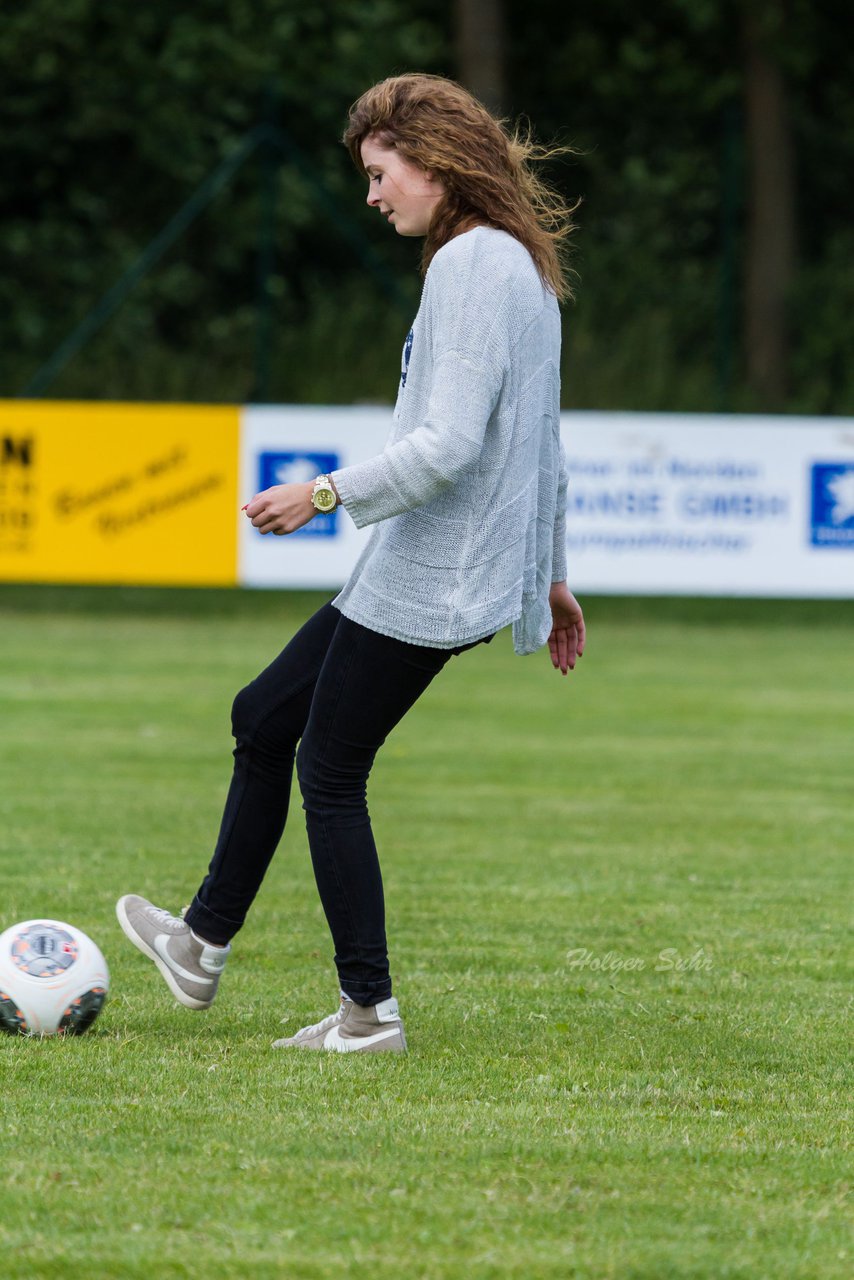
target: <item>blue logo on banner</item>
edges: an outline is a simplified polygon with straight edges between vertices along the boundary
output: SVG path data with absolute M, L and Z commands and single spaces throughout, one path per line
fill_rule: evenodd
M 312 481 L 320 474 L 328 474 L 339 467 L 339 456 L 335 453 L 270 451 L 260 453 L 258 459 L 258 488 L 259 492 L 276 485 Z M 338 531 L 338 509 L 327 515 L 319 515 L 288 537 L 328 538 L 335 536 Z
M 812 465 L 811 543 L 816 546 L 854 548 L 854 462 Z

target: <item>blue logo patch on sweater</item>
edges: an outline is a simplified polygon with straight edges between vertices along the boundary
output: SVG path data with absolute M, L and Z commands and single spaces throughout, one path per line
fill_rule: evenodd
M 401 374 L 401 387 L 405 387 L 407 379 L 411 353 L 413 342 L 413 329 L 410 329 L 404 344 L 402 355 Z
M 265 451 L 258 454 L 258 492 L 277 485 L 313 481 L 319 474 L 329 474 L 340 466 L 340 460 L 338 454 L 325 452 L 309 452 Z M 338 531 L 338 508 L 332 513 L 315 517 L 306 525 L 287 537 L 325 538 L 334 537 Z M 260 534 L 256 529 L 257 536 L 270 536 Z

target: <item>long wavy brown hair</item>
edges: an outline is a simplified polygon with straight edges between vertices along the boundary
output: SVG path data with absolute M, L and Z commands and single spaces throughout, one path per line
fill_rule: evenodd
M 578 203 L 570 205 L 535 172 L 537 162 L 573 152 L 569 146 L 541 147 L 533 142 L 529 130 L 517 127 L 511 132 L 470 93 L 454 81 L 421 73 L 391 77 L 370 88 L 350 107 L 349 120 L 343 139 L 357 168 L 367 177 L 361 158 L 361 144 L 369 135 L 440 178 L 445 191 L 434 211 L 424 244 L 421 269 L 424 273 L 436 252 L 455 236 L 480 224 L 507 231 L 527 248 L 545 284 L 562 300 L 572 297 L 570 280 L 574 273 L 567 263 L 567 242 L 574 228 L 572 215 Z

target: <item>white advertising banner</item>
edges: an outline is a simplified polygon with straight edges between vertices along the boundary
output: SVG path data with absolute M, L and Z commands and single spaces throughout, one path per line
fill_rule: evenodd
M 570 477 L 567 517 L 568 560 L 573 587 L 594 592 L 803 597 L 854 597 L 854 420 L 755 416 L 570 413 L 561 419 Z
M 242 506 L 255 494 L 276 484 L 312 480 L 318 475 L 372 457 L 383 450 L 392 424 L 392 409 L 298 406 L 262 406 L 242 409 L 239 484 Z M 358 530 L 344 510 L 339 509 L 327 516 L 318 516 L 298 532 L 284 537 L 260 534 L 242 514 L 240 519 L 238 539 L 238 581 L 244 586 L 274 586 L 339 589 L 349 575 L 371 530 Z
M 573 412 L 562 415 L 561 426 L 569 467 L 567 530 L 569 574 L 573 589 L 604 594 L 686 594 L 854 598 L 854 419 Z M 242 410 L 239 489 L 242 503 L 273 484 L 306 479 L 375 455 L 383 449 L 393 420 L 391 408 L 264 407 Z M 346 580 L 370 531 L 357 529 L 341 509 L 284 538 L 260 534 L 241 516 L 238 538 L 238 581 L 248 586 L 337 588 Z

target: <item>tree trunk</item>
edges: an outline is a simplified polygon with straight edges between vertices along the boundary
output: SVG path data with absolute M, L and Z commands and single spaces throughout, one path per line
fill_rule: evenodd
M 505 106 L 505 32 L 502 0 L 454 0 L 454 19 L 457 74 L 460 82 L 492 112 L 500 117 Z
M 746 91 L 746 144 L 748 179 L 748 205 L 745 296 L 745 347 L 747 380 L 763 408 L 778 409 L 784 406 L 789 387 L 789 339 L 787 317 L 788 300 L 795 272 L 796 230 L 794 159 L 784 77 L 768 46 L 765 26 L 750 8 L 743 21 Z M 784 21 L 781 0 L 771 0 L 764 13 L 779 25 Z

